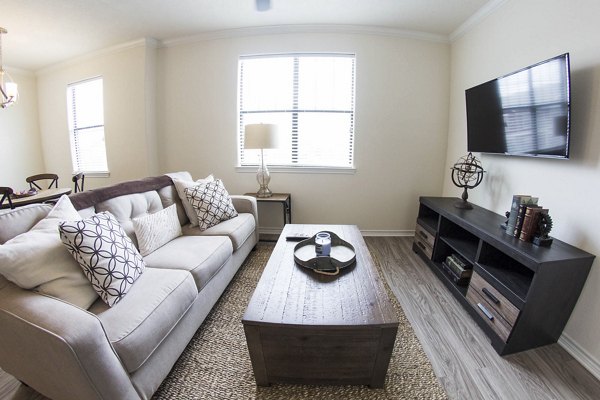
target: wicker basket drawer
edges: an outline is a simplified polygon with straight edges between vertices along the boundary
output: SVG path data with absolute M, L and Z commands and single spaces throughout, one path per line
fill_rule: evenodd
M 414 244 L 417 247 L 427 256 L 427 258 L 431 259 L 433 254 L 433 245 L 435 240 L 435 236 L 430 233 L 421 226 L 422 225 L 417 224 L 415 229 Z
M 467 299 L 481 317 L 498 335 L 504 342 L 506 342 L 513 327 L 507 323 L 498 313 L 486 300 L 470 287 L 467 293 Z
M 469 291 L 473 290 L 487 302 L 490 307 L 494 309 L 496 313 L 503 317 L 510 326 L 513 326 L 519 314 L 519 309 L 514 305 L 490 284 L 474 271 L 470 280 Z

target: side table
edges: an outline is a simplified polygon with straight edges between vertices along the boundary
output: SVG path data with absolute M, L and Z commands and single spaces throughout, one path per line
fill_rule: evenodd
M 256 198 L 257 202 L 276 203 L 281 203 L 283 208 L 283 221 L 284 225 L 292 223 L 291 212 L 291 193 L 273 193 L 271 197 L 264 198 L 258 197 L 255 192 L 253 193 L 246 193 L 243 195 L 250 196 Z

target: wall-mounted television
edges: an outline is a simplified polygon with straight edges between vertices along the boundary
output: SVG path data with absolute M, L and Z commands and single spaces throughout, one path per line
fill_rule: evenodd
M 466 90 L 467 132 L 468 151 L 497 154 L 569 159 L 570 131 L 570 72 L 569 53 L 562 55 L 549 59 Z

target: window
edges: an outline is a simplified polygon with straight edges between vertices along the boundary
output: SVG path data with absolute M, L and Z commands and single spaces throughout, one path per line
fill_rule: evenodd
M 108 174 L 104 129 L 103 94 L 103 81 L 101 77 L 70 84 L 67 88 L 67 103 L 73 172 L 84 172 L 90 174 Z
M 353 168 L 354 114 L 354 84 L 355 56 L 351 54 L 285 54 L 279 55 L 241 56 L 239 62 L 239 114 L 238 161 L 240 166 L 259 164 L 260 150 L 244 150 L 244 126 L 253 123 L 268 123 L 277 124 L 283 146 L 279 149 L 264 150 L 266 160 L 270 166 L 303 167 L 330 167 Z

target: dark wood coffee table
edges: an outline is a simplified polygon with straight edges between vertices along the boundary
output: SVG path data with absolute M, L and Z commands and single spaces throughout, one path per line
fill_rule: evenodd
M 284 228 L 250 301 L 243 318 L 244 329 L 257 385 L 264 386 L 274 382 L 312 384 L 360 384 L 375 387 L 383 387 L 397 331 L 398 321 L 362 235 L 355 225 L 296 225 L 288 224 Z M 332 231 L 355 247 L 357 263 L 333 277 L 319 274 L 294 264 L 293 249 L 297 242 L 287 242 L 285 236 L 299 233 L 314 234 L 322 230 Z

